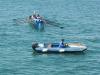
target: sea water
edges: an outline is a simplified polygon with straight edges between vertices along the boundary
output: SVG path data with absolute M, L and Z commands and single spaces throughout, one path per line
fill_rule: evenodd
M 55 0 L 57 1 L 51 0 L 0 0 L 0 75 L 100 75 L 100 47 L 100 0 Z M 80 53 L 56 54 L 38 54 L 33 51 L 31 47 L 33 41 L 34 42 L 38 42 L 43 43 L 48 42 L 60 42 L 62 38 L 64 38 L 66 43 L 80 43 L 84 44 L 89 48 L 84 53 Z M 52 24 L 45 24 L 44 29 L 45 30 L 39 30 L 31 26 L 28 22 L 28 17 L 32 14 L 34 13 L 34 10 L 36 14 L 40 14 L 41 17 L 48 20 L 53 21 L 51 22 L 56 22 L 56 26 Z

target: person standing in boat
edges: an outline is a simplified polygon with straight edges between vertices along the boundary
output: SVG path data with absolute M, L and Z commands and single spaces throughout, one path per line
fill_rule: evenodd
M 64 42 L 64 40 L 63 38 L 59 44 L 59 48 L 65 48 L 66 46 Z

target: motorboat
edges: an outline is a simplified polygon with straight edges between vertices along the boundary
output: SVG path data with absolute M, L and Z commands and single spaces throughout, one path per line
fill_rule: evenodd
M 66 47 L 64 48 L 59 48 L 59 43 L 42 43 L 44 44 L 38 43 L 32 43 L 32 47 L 35 52 L 40 53 L 63 53 L 76 52 L 85 52 L 83 51 L 87 50 L 87 48 L 84 44 L 74 43 L 70 43 L 66 44 Z

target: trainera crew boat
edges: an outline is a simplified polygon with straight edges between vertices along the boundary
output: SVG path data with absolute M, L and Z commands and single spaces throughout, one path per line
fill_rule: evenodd
M 30 16 L 29 17 L 29 23 L 35 27 L 39 29 L 43 29 L 44 27 L 44 21 L 39 15 L 38 13 L 38 15 L 34 14 Z
M 33 50 L 38 53 L 62 53 L 75 52 L 82 52 L 86 50 L 87 50 L 87 48 L 84 44 L 80 44 L 72 43 L 66 44 L 66 47 L 64 48 L 59 48 L 59 43 L 46 43 L 42 44 L 34 43 L 32 45 Z

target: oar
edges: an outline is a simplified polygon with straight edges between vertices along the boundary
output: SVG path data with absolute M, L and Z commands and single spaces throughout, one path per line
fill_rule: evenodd
M 57 27 L 60 27 L 61 29 L 65 27 L 58 26 L 62 24 L 54 22 L 53 22 L 49 20 L 45 19 L 46 23 Z
M 21 24 L 28 23 L 28 18 L 26 17 L 24 18 L 19 18 L 13 19 L 14 22 L 18 24 Z

